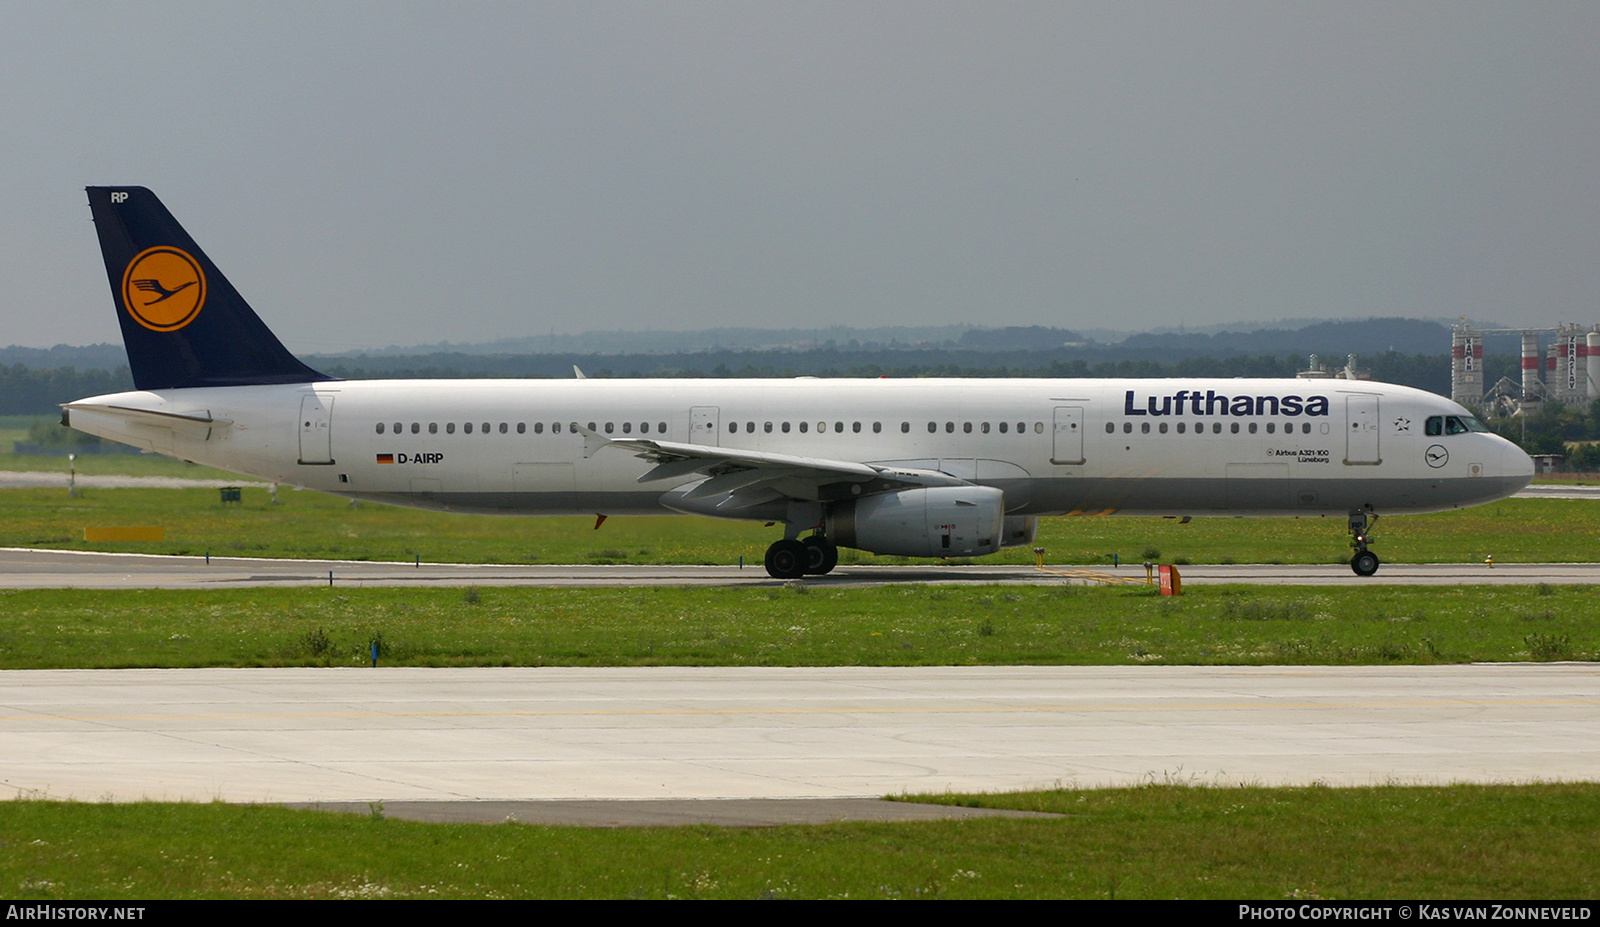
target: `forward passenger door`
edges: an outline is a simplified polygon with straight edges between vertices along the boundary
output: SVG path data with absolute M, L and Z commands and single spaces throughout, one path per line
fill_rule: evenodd
M 1346 396 L 1346 430 L 1347 446 L 1344 463 L 1348 465 L 1376 465 L 1381 463 L 1379 440 L 1379 396 L 1362 394 Z

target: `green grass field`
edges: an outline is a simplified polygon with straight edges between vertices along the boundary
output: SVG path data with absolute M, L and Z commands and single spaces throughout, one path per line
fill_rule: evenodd
M 1254 664 L 1418 664 L 1487 661 L 1593 660 L 1600 656 L 1600 600 L 1589 587 L 1194 587 L 1181 597 L 1159 597 L 1146 587 L 1017 586 L 945 587 L 909 584 L 866 589 L 646 587 L 627 589 L 491 588 L 487 589 L 299 588 L 186 591 L 142 590 L 0 591 L 0 669 L 234 666 L 364 666 L 376 639 L 384 665 L 445 666 L 774 666 Z
M 422 824 L 381 818 L 381 806 L 365 817 L 257 806 L 0 802 L 0 890 L 13 897 L 42 899 L 237 898 L 635 898 L 668 899 L 1158 898 L 1295 900 L 1344 899 L 1593 899 L 1600 890 L 1600 785 L 1579 785 L 1258 789 L 1153 785 L 1146 788 L 944 797 L 943 801 L 1054 812 L 1062 818 L 729 829 L 709 827 L 594 829 L 563 827 Z
M 596 531 L 593 518 L 454 515 L 372 504 L 354 507 L 346 500 L 314 492 L 279 491 L 280 505 L 270 505 L 266 489 L 245 488 L 241 506 L 222 506 L 216 489 L 87 489 L 71 500 L 64 489 L 0 489 L 0 546 L 325 559 L 507 563 L 665 563 L 757 565 L 778 531 L 758 524 L 679 516 L 610 519 Z M 1050 563 L 1109 565 L 1115 555 L 1124 565 L 1151 559 L 1174 563 L 1344 563 L 1350 555 L 1342 518 L 1292 519 L 1199 518 L 1186 525 L 1170 519 L 1131 517 L 1079 517 L 1041 519 L 1038 542 Z M 1491 554 L 1497 562 L 1594 562 L 1600 559 L 1600 506 L 1586 500 L 1510 499 L 1491 505 L 1445 513 L 1384 518 L 1377 524 L 1375 550 L 1389 563 L 1480 562 Z M 86 526 L 160 525 L 167 529 L 162 543 L 85 543 Z M 1033 563 L 1032 550 L 1014 547 L 976 563 Z M 842 550 L 841 563 L 903 563 L 912 561 Z

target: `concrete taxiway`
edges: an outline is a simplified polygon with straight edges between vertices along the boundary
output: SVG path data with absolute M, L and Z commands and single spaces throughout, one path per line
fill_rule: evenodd
M 0 548 L 0 588 L 166 588 L 189 589 L 282 586 L 514 586 L 603 587 L 650 585 L 762 586 L 779 584 L 758 565 L 736 566 L 657 565 L 497 565 L 188 557 Z M 1356 578 L 1346 564 L 1180 566 L 1184 583 L 1238 583 L 1282 585 L 1347 585 L 1352 583 L 1409 585 L 1518 584 L 1600 584 L 1600 564 L 1385 564 L 1374 578 Z M 1144 568 L 1132 564 L 1119 569 L 1052 566 L 1049 573 L 1019 565 L 951 565 L 934 563 L 914 566 L 845 566 L 828 575 L 803 580 L 821 587 L 855 587 L 911 582 L 957 584 L 1052 584 L 1087 581 L 1090 573 L 1133 581 L 1145 577 Z
M 899 793 L 1177 782 L 1341 785 L 1594 779 L 1600 768 L 1600 667 L 1586 663 L 1417 667 L 1130 667 L 279 669 L 13 671 L 0 673 L 0 781 L 11 794 L 84 799 L 291 802 L 468 802 L 577 800 L 840 799 Z
M 0 787 L 18 795 L 103 800 L 274 801 L 366 814 L 377 801 L 387 816 L 435 820 L 577 823 L 601 826 L 703 823 L 753 825 L 840 820 L 908 820 L 979 813 L 876 801 L 866 796 L 911 792 L 1137 784 L 1147 781 L 1352 784 L 1593 780 L 1600 774 L 1600 666 L 1520 663 L 1502 666 L 1285 668 L 1147 667 L 444 669 L 241 669 L 0 672 Z M 759 567 L 525 566 L 304 561 L 0 550 L 0 588 L 215 588 L 316 585 L 359 586 L 493 586 L 776 585 Z M 1351 584 L 1600 583 L 1600 566 L 1588 564 L 1391 565 L 1363 581 L 1341 566 L 1183 566 L 1187 583 Z M 1084 580 L 1024 566 L 849 567 L 805 582 L 840 587 L 901 583 L 1058 583 Z

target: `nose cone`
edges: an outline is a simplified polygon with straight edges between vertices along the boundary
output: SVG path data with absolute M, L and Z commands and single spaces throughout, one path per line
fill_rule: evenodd
M 1534 464 L 1530 456 L 1514 443 L 1498 436 L 1493 436 L 1499 445 L 1499 452 L 1491 472 L 1484 475 L 1493 477 L 1503 488 L 1503 496 L 1509 496 L 1526 487 L 1532 480 L 1535 469 Z

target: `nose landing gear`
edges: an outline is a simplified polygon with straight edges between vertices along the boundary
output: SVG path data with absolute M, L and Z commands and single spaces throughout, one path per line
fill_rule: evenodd
M 1353 571 L 1357 576 L 1370 576 L 1376 573 L 1380 565 L 1380 561 L 1377 555 L 1368 549 L 1368 545 L 1371 540 L 1369 529 L 1378 519 L 1377 514 L 1368 508 L 1351 512 L 1348 523 L 1351 536 L 1350 546 L 1356 551 L 1349 562 Z

